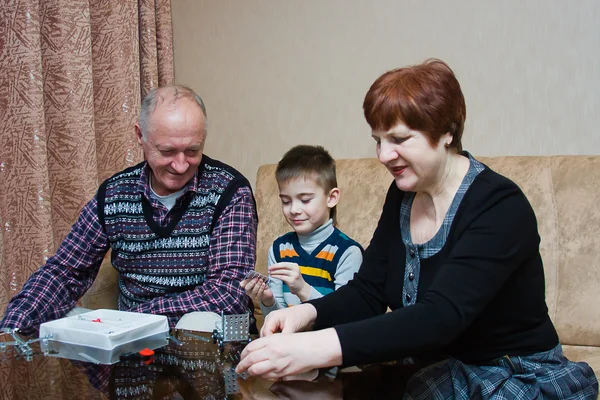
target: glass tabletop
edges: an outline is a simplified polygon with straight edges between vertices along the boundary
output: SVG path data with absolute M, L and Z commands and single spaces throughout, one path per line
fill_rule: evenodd
M 402 393 L 403 383 L 416 370 L 404 367 L 374 366 L 338 374 L 336 380 L 323 376 L 311 381 L 282 381 L 274 382 L 235 373 L 235 367 L 245 344 L 226 344 L 222 350 L 212 341 L 210 333 L 174 330 L 170 333 L 178 341 L 169 341 L 168 345 L 155 350 L 153 355 L 145 357 L 138 354 L 130 354 L 114 365 L 102 365 L 43 355 L 38 343 L 31 344 L 35 355 L 28 361 L 10 348 L 0 354 L 0 399 L 67 399 L 71 400 L 84 399 L 296 399 L 351 399 L 396 397 Z
M 239 398 L 238 376 L 234 371 L 244 344 L 226 344 L 222 350 L 212 340 L 210 333 L 192 332 L 174 329 L 171 334 L 176 340 L 163 347 L 154 350 L 154 354 L 144 357 L 138 353 L 125 355 L 118 363 L 111 365 L 96 364 L 44 355 L 40 349 L 39 343 L 30 344 L 34 355 L 28 360 L 10 347 L 0 354 L 0 398 L 5 399 L 109 399 L 200 398 Z

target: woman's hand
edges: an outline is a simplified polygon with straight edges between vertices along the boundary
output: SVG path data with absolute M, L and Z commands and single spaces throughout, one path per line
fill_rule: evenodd
M 276 379 L 293 375 L 299 375 L 314 369 L 340 365 L 342 361 L 341 346 L 336 332 L 332 327 L 321 331 L 290 334 L 279 334 L 261 338 L 249 343 L 241 354 L 241 359 L 236 368 L 236 373 L 240 374 L 246 371 L 251 375 L 255 375 L 267 379 Z
M 315 307 L 310 304 L 301 304 L 288 308 L 279 310 L 269 313 L 265 319 L 263 326 L 260 332 L 261 337 L 268 336 L 277 333 L 292 333 L 310 330 L 314 324 L 317 314 Z
M 273 278 L 278 278 L 289 286 L 291 292 L 300 298 L 301 301 L 307 301 L 310 297 L 312 287 L 306 283 L 302 276 L 298 264 L 287 262 L 281 262 L 279 263 L 273 264 L 268 267 L 269 275 Z
M 245 291 L 248 296 L 255 302 L 262 302 L 262 304 L 268 307 L 272 307 L 275 303 L 274 296 L 268 285 L 262 281 L 259 277 L 257 277 L 250 279 L 246 279 L 241 281 L 240 285 Z

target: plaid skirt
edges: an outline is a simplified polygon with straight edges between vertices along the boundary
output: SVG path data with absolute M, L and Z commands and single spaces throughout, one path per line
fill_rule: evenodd
M 523 357 L 515 356 L 506 356 L 492 361 L 487 365 L 469 365 L 452 358 L 419 371 L 410 378 L 403 399 L 418 400 L 433 399 L 437 400 L 456 399 L 495 399 L 499 400 L 520 399 L 596 399 L 598 395 L 598 382 L 593 370 L 585 362 L 571 362 L 564 357 L 561 344 L 550 350 Z

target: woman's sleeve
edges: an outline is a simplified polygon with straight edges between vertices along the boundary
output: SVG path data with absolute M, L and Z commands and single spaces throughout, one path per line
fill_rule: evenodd
M 341 325 L 335 327 L 341 344 L 344 365 L 351 365 L 392 360 L 440 349 L 448 345 L 473 323 L 508 280 L 511 275 L 539 246 L 539 237 L 534 212 L 523 194 L 515 185 L 489 194 L 483 204 L 475 205 L 476 213 L 472 221 L 456 241 L 447 258 L 428 290 L 415 305 L 398 309 L 392 312 L 372 318 Z

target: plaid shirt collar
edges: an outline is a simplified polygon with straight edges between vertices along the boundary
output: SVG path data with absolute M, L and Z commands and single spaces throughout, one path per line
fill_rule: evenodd
M 150 183 L 151 169 L 148 163 L 146 162 L 143 167 L 138 183 L 137 191 L 143 194 L 148 200 L 152 199 Z M 185 189 L 181 196 L 184 196 L 190 192 L 196 193 L 197 191 L 200 171 L 204 170 L 204 161 L 203 159 L 198 169 L 190 181 L 186 184 Z

